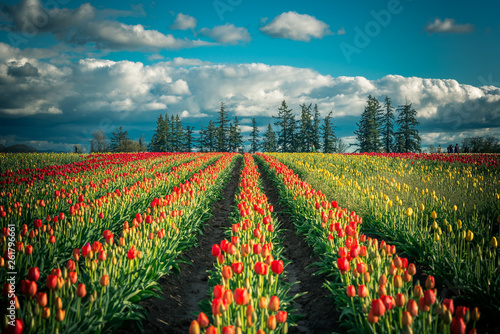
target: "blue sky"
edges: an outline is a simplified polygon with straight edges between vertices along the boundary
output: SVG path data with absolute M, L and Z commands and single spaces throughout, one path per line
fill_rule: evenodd
M 387 94 L 396 106 L 408 99 L 418 111 L 424 145 L 450 144 L 472 135 L 500 135 L 500 41 L 499 2 L 482 0 L 476 3 L 416 1 L 258 1 L 238 0 L 146 2 L 120 1 L 24 1 L 4 1 L 0 8 L 0 144 L 26 143 L 41 149 L 67 150 L 75 144 L 88 145 L 88 134 L 99 127 L 109 134 L 120 124 L 135 138 L 143 134 L 148 141 L 159 113 L 180 114 L 184 124 L 197 127 L 214 116 L 221 101 L 225 101 L 232 116 L 238 116 L 247 135 L 251 118 L 256 117 L 263 131 L 284 98 L 297 113 L 301 103 L 317 103 L 323 116 L 333 110 L 338 135 L 353 143 L 353 130 L 369 93 L 383 99 Z

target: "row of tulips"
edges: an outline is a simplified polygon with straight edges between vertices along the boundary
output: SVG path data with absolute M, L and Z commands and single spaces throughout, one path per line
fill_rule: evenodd
M 84 195 L 79 196 L 78 203 L 71 205 L 67 211 L 62 211 L 52 217 L 48 216 L 44 219 L 34 219 L 33 225 L 20 224 L 24 221 L 8 216 L 2 220 L 2 226 L 8 223 L 16 225 L 15 231 L 17 232 L 15 250 L 15 254 L 10 252 L 6 238 L 10 231 L 8 227 L 3 228 L 3 238 L 0 245 L 3 255 L 0 259 L 0 279 L 5 280 L 11 263 L 7 260 L 15 255 L 15 269 L 18 274 L 16 283 L 20 284 L 20 279 L 26 275 L 29 267 L 39 267 L 42 273 L 42 277 L 46 277 L 50 268 L 59 265 L 69 259 L 75 245 L 86 243 L 92 240 L 104 230 L 110 230 L 114 233 L 119 231 L 124 220 L 129 219 L 138 209 L 149 205 L 152 199 L 169 193 L 175 184 L 188 178 L 195 170 L 204 166 L 217 157 L 213 155 L 206 154 L 199 156 L 195 159 L 170 168 L 169 172 L 153 174 L 151 178 L 144 176 L 141 180 L 130 186 L 118 189 L 102 197 L 85 200 Z
M 498 167 L 500 163 L 500 154 L 440 154 L 418 153 L 375 153 L 350 153 L 346 155 L 366 155 L 378 157 L 389 157 L 401 159 L 433 161 L 451 163 L 461 163 L 475 166 Z
M 109 164 L 103 165 L 98 163 L 89 165 L 85 172 L 74 174 L 70 173 L 50 179 L 32 186 L 23 184 L 19 185 L 9 185 L 0 192 L 0 216 L 12 215 L 15 219 L 31 220 L 37 218 L 44 218 L 48 215 L 52 216 L 58 212 L 67 210 L 83 196 L 86 200 L 100 197 L 117 189 L 123 189 L 132 185 L 144 178 L 151 178 L 157 173 L 164 173 L 180 163 L 189 161 L 194 158 L 195 154 L 169 154 L 153 153 L 147 158 L 144 154 L 139 157 L 132 155 L 108 160 Z
M 341 208 L 336 201 L 329 202 L 324 194 L 313 189 L 311 185 L 301 180 L 295 172 L 272 156 L 266 155 L 259 155 L 266 165 L 282 197 L 293 214 L 298 231 L 304 234 L 322 261 L 321 271 L 331 274 L 333 280 L 325 284 L 333 294 L 342 313 L 348 320 L 343 322 L 351 331 L 373 333 L 381 332 L 412 333 L 465 333 L 467 328 L 474 333 L 476 324 L 479 319 L 479 311 L 476 307 L 472 311 L 462 306 L 455 308 L 452 299 L 440 300 L 437 295 L 434 278 L 428 275 L 424 287 L 418 281 L 413 286 L 413 277 L 416 273 L 416 267 L 406 259 L 396 255 L 396 246 L 359 234 L 363 219 L 355 213 Z
M 399 244 L 401 248 L 415 260 L 427 264 L 440 283 L 452 288 L 462 301 L 480 306 L 487 319 L 493 320 L 500 311 L 500 254 L 498 250 L 498 239 L 500 235 L 500 192 L 499 187 L 500 171 L 496 169 L 477 168 L 471 165 L 450 166 L 444 163 L 417 161 L 411 164 L 405 160 L 364 155 L 350 156 L 338 155 L 308 154 L 300 156 L 276 155 L 281 160 L 316 182 L 318 186 L 362 213 L 369 231 Z
M 87 155 L 71 153 L 18 153 L 14 154 L 8 153 L 0 153 L 0 179 L 9 175 L 22 174 L 21 171 L 33 169 L 35 165 L 38 169 L 54 165 L 67 165 L 87 159 Z
M 105 229 L 98 235 L 93 235 L 93 241 L 73 250 L 72 258 L 66 262 L 64 267 L 53 267 L 49 274 L 43 279 L 37 266 L 29 268 L 27 277 L 21 282 L 14 298 L 8 299 L 14 303 L 17 323 L 15 327 L 8 325 L 5 332 L 21 333 L 23 329 L 28 333 L 49 332 L 99 332 L 117 327 L 126 319 L 139 320 L 145 316 L 137 302 L 145 298 L 158 295 L 158 285 L 156 281 L 176 267 L 178 255 L 193 244 L 202 221 L 208 218 L 209 204 L 219 193 L 223 183 L 229 174 L 233 156 L 225 153 L 213 164 L 195 173 L 186 181 L 175 187 L 172 193 L 154 199 L 134 217 L 130 223 L 124 221 L 120 234 Z M 12 286 L 6 284 L 3 292 L 8 294 Z M 5 317 L 4 322 L 11 320 Z
M 288 333 L 287 312 L 290 300 L 286 295 L 290 287 L 282 282 L 284 263 L 279 257 L 282 249 L 277 236 L 280 224 L 272 217 L 273 206 L 268 203 L 266 195 L 260 191 L 260 175 L 251 155 L 244 154 L 244 167 L 241 172 L 239 187 L 236 196 L 237 206 L 230 232 L 231 238 L 213 245 L 212 254 L 216 260 L 215 270 L 211 272 L 210 282 L 212 291 L 209 312 L 212 322 L 203 311 L 191 322 L 190 334 L 205 333 L 221 333 L 225 334 L 236 333 Z

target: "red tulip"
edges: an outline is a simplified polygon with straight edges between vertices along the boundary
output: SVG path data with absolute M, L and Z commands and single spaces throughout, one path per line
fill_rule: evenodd
M 208 326 L 209 324 L 209 320 L 205 313 L 201 312 L 200 312 L 197 320 L 201 328 L 204 328 Z
M 342 274 L 350 270 L 350 264 L 347 258 L 343 257 L 337 259 L 337 263 L 338 267 Z
M 77 282 L 77 273 L 74 271 L 68 273 L 68 277 L 71 283 L 74 284 Z
M 246 288 L 236 288 L 234 294 L 234 299 L 236 304 L 240 305 L 244 305 L 248 304 L 250 298 L 248 294 L 248 292 Z
M 408 311 L 404 311 L 403 314 L 402 322 L 403 326 L 407 327 L 411 326 L 413 320 L 412 316 Z
M 214 298 L 212 301 L 211 308 L 212 306 L 212 314 L 215 315 L 222 315 L 223 310 L 224 312 L 223 302 L 222 298 Z
M 37 267 L 30 267 L 28 271 L 28 280 L 37 282 L 40 276 L 39 268 Z
M 79 298 L 83 298 L 85 297 L 87 293 L 85 284 L 81 283 L 77 286 L 76 294 Z
M 270 299 L 269 306 L 269 310 L 275 312 L 279 310 L 280 302 L 280 301 L 279 297 L 275 296 L 272 296 Z
M 442 303 L 442 304 L 446 306 L 447 310 L 449 310 L 451 314 L 454 314 L 455 309 L 454 308 L 454 304 L 453 299 L 444 299 Z
M 207 328 L 206 333 L 207 334 L 218 334 L 218 332 L 217 328 L 213 327 L 215 326 L 211 326 Z
M 361 298 L 365 298 L 368 294 L 368 290 L 366 286 L 364 285 L 359 285 L 357 291 L 358 296 Z
M 454 334 L 465 334 L 466 332 L 466 326 L 464 322 L 463 318 L 459 317 L 454 317 L 451 326 L 451 333 Z
M 256 262 L 254 269 L 255 273 L 259 275 L 266 275 L 267 273 L 268 267 L 265 263 L 261 262 Z
M 276 260 L 271 262 L 271 268 L 274 274 L 278 275 L 282 273 L 284 269 L 284 264 L 282 260 Z
M 276 319 L 277 323 L 285 323 L 287 319 L 287 312 L 285 311 L 278 311 L 276 315 Z
M 232 271 L 230 266 L 223 266 L 222 270 L 222 274 L 223 278 L 227 279 L 231 279 L 232 277 Z
M 232 269 L 234 273 L 238 275 L 242 273 L 243 269 L 243 263 L 241 262 L 233 262 L 231 266 Z
M 460 318 L 465 319 L 466 316 L 469 311 L 469 308 L 464 306 L 459 306 L 456 308 L 456 312 L 455 316 Z
M 355 285 L 349 285 L 351 286 L 347 286 L 346 291 L 346 293 L 349 298 L 353 298 L 356 294 L 356 290 L 354 286 Z
M 399 307 L 404 307 L 406 301 L 405 300 L 405 295 L 401 293 L 398 293 L 396 297 L 396 306 Z
M 430 289 L 428 290 L 426 290 L 424 294 L 424 301 L 426 305 L 430 306 L 434 304 L 436 300 L 436 296 L 435 295 L 434 290 Z
M 42 292 L 38 292 L 37 295 L 36 301 L 39 306 L 41 307 L 45 307 L 47 304 L 47 294 Z
M 228 326 L 223 327 L 222 332 L 222 334 L 234 334 L 235 332 L 234 326 L 232 325 Z
M 127 254 L 127 258 L 130 260 L 134 260 L 135 259 L 137 255 L 137 250 L 136 252 L 135 246 L 133 246 L 128 250 Z
M 373 311 L 373 315 L 377 317 L 383 316 L 386 310 L 386 308 L 383 301 L 380 299 L 374 299 L 376 300 L 372 300 L 371 307 L 371 311 Z
M 57 284 L 57 276 L 55 275 L 48 275 L 47 278 L 46 284 L 47 288 L 52 290 L 56 288 Z
M 407 303 L 407 304 L 406 308 L 409 313 L 414 317 L 418 315 L 418 306 L 415 300 L 413 299 L 409 299 Z
M 15 321 L 15 325 L 13 326 L 9 324 L 5 330 L 5 334 L 20 334 L 23 332 L 24 324 L 22 320 L 23 319 L 16 318 Z M 3 331 L 2 333 L 4 333 Z
M 104 287 L 108 285 L 109 285 L 109 276 L 107 275 L 103 275 L 100 280 L 100 285 Z
M 214 298 L 222 298 L 223 295 L 225 290 L 223 286 L 219 285 L 216 285 L 214 288 L 213 292 Z

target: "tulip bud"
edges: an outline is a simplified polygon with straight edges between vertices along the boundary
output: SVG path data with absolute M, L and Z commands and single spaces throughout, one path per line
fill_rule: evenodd
M 412 315 L 407 311 L 404 311 L 403 314 L 402 322 L 403 326 L 407 327 L 411 326 L 413 319 Z
M 200 332 L 200 326 L 198 322 L 199 321 L 193 320 L 191 323 L 189 330 L 189 334 L 199 334 Z

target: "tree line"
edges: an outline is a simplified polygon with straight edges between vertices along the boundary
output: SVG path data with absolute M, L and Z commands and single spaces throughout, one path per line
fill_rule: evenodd
M 109 141 L 102 130 L 95 131 L 90 142 L 91 152 L 136 152 L 140 151 L 163 152 L 244 152 L 245 145 L 238 117 L 231 118 L 223 101 L 214 122 L 211 118 L 206 126 L 201 122 L 199 131 L 195 131 L 194 127 L 183 125 L 179 115 L 159 115 L 150 143 L 146 145 L 143 136 L 137 140 L 131 140 L 127 132 L 121 126 L 115 130 Z M 261 135 L 256 119 L 252 118 L 250 137 L 248 141 L 250 152 L 306 152 L 345 153 L 350 146 L 335 134 L 336 128 L 331 110 L 325 117 L 321 117 L 317 104 L 300 104 L 300 113 L 296 116 L 284 99 L 273 117 L 274 122 L 267 124 L 265 132 Z M 358 152 L 421 152 L 421 140 L 418 129 L 417 112 L 409 102 L 395 108 L 387 95 L 383 104 L 375 97 L 369 95 L 360 119 L 356 124 L 357 128 L 354 132 Z M 470 152 L 500 152 L 498 140 L 492 137 L 469 137 L 462 142 L 471 148 Z
M 417 127 L 419 123 L 417 120 L 417 111 L 412 108 L 412 104 L 407 102 L 397 108 L 393 107 L 391 99 L 386 95 L 383 106 L 377 98 L 369 95 L 367 103 L 361 116 L 360 121 L 356 123 L 357 128 L 354 132 L 357 142 L 358 152 L 396 152 L 400 153 L 417 152 L 421 152 L 421 140 Z M 398 112 L 396 119 L 394 111 Z

